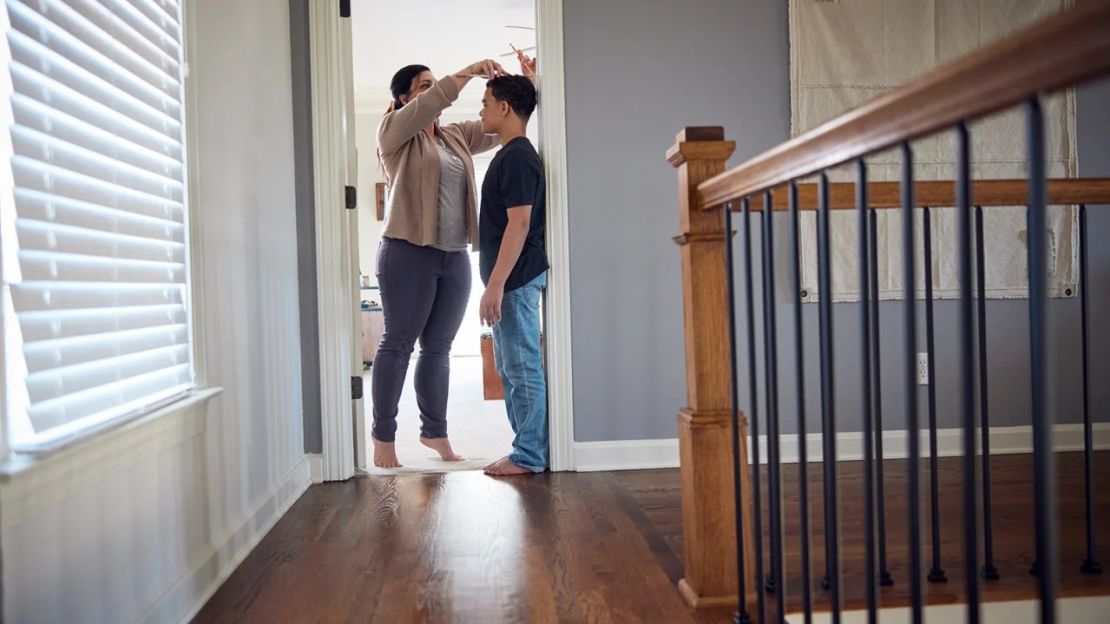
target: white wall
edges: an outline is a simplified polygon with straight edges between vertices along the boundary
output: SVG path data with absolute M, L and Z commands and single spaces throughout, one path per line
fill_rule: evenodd
M 208 348 L 201 359 L 209 384 L 226 389 L 208 405 L 151 420 L 91 441 L 0 484 L 0 531 L 3 559 L 3 615 L 6 622 L 73 622 L 114 624 L 141 621 L 176 622 L 188 617 L 309 483 L 309 465 L 303 451 L 301 397 L 288 4 L 285 0 L 190 0 L 195 15 L 192 78 L 200 102 L 191 129 L 199 138 L 199 149 L 192 155 L 199 186 L 191 201 L 198 225 L 196 291 L 205 304 L 197 338 Z

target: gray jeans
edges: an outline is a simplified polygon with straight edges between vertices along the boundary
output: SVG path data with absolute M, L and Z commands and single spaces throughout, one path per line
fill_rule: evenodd
M 430 247 L 417 246 L 400 239 L 383 238 L 378 252 L 377 273 L 382 300 L 385 330 L 373 363 L 372 382 L 373 420 L 372 436 L 381 442 L 393 442 L 396 434 L 398 405 L 414 345 L 418 339 L 421 349 L 416 366 L 414 383 L 421 421 L 421 435 L 427 438 L 447 437 L 446 414 L 449 380 L 449 355 L 452 344 L 464 317 L 471 287 L 471 269 L 468 254 L 464 252 L 446 252 Z

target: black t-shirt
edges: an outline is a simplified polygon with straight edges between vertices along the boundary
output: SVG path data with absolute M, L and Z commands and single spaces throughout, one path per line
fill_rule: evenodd
M 520 288 L 547 270 L 548 264 L 545 249 L 545 185 L 542 163 L 534 147 L 526 137 L 517 137 L 502 147 L 492 160 L 483 182 L 479 222 L 480 273 L 483 283 L 487 284 L 496 263 L 508 221 L 508 210 L 513 207 L 531 205 L 531 223 L 521 254 L 505 285 L 505 292 Z

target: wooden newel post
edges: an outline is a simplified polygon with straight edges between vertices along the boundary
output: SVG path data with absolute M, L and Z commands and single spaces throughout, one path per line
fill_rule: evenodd
M 677 169 L 680 233 L 674 240 L 680 246 L 682 262 L 687 406 L 678 413 L 682 491 L 685 576 L 678 585 L 689 605 L 698 608 L 736 604 L 738 589 L 737 575 L 732 450 L 731 400 L 725 260 L 726 241 L 721 211 L 700 211 L 696 196 L 699 183 L 725 170 L 726 161 L 733 153 L 736 143 L 724 140 L 723 127 L 689 127 L 680 132 L 666 158 Z M 740 440 L 741 452 L 746 578 L 753 579 L 751 494 L 747 466 L 747 421 L 741 417 Z M 755 584 L 748 580 L 749 596 Z

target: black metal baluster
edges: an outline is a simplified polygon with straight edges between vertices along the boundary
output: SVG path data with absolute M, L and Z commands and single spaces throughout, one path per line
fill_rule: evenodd
M 726 247 L 726 267 L 729 322 L 730 367 L 731 381 L 731 405 L 734 499 L 735 524 L 737 555 L 736 561 L 738 580 L 738 609 L 734 616 L 734 624 L 750 624 L 751 620 L 746 608 L 746 581 L 744 551 L 740 449 L 739 390 L 734 268 L 733 263 L 732 224 L 732 204 L 727 204 L 724 211 L 724 232 Z
M 880 318 L 879 313 L 877 213 L 873 208 L 869 210 L 869 222 L 870 240 L 869 244 L 870 260 L 871 320 L 872 374 L 873 399 L 872 405 L 874 429 L 875 452 L 877 457 L 877 469 L 876 492 L 878 504 L 877 515 L 879 571 L 879 581 L 881 586 L 893 586 L 894 582 L 887 568 L 884 475 L 883 428 L 882 423 L 881 363 L 880 350 Z
M 982 207 L 975 208 L 976 237 L 976 257 L 978 298 L 977 305 L 979 398 L 981 442 L 981 450 L 984 549 L 984 564 L 982 570 L 983 577 L 989 580 L 998 580 L 1000 576 L 994 562 L 993 547 L 993 532 L 990 463 L 988 374 L 986 328 L 985 255 L 983 212 Z
M 1093 437 L 1089 401 L 1090 397 L 1089 384 L 1089 306 L 1088 295 L 1087 222 L 1086 205 L 1079 205 L 1079 263 L 1081 314 L 1083 407 L 1084 431 L 1084 464 L 1086 531 L 1086 556 L 1081 568 L 1081 573 L 1093 575 L 1102 573 L 1102 569 L 1095 556 L 1095 541 L 1093 507 L 1093 486 L 1092 463 Z
M 748 348 L 749 380 L 752 463 L 750 468 L 753 492 L 753 527 L 755 566 L 756 576 L 754 586 L 757 599 L 757 613 L 760 624 L 766 622 L 764 586 L 762 514 L 760 474 L 759 425 L 757 409 L 758 402 L 757 379 L 756 339 L 754 324 L 754 308 L 751 243 L 751 225 L 749 199 L 745 197 L 742 201 L 742 212 L 745 268 L 745 300 L 748 337 Z
M 927 577 L 928 581 L 934 583 L 946 583 L 948 579 L 941 565 L 939 496 L 937 442 L 934 324 L 932 247 L 932 230 L 930 209 L 926 206 L 922 209 L 924 256 L 925 306 L 927 368 L 926 374 L 930 457 L 930 496 L 932 565 Z
M 1030 567 L 1029 574 L 1036 577 L 1039 573 L 1039 568 L 1038 563 L 1036 559 L 1036 555 L 1034 555 L 1034 559 Z M 1030 208 L 1027 204 L 1026 208 L 1026 212 L 1027 230 L 1030 220 Z M 1028 249 L 1028 240 L 1027 242 L 1027 251 Z
M 1037 555 L 1033 553 L 1033 561 L 1029 566 L 1029 574 L 1036 577 L 1040 568 L 1037 565 Z M 1029 230 L 1029 208 L 1026 204 L 1026 229 Z M 1033 464 L 1033 470 L 1037 470 L 1036 460 Z M 1032 310 L 1032 302 L 1030 302 L 1030 310 Z M 1028 251 L 1029 247 L 1027 242 L 1026 250 Z M 1030 324 L 1030 332 L 1032 331 L 1032 327 Z M 1028 259 L 1025 264 L 1029 264 Z M 1030 291 L 1030 296 L 1032 296 L 1032 291 Z
M 839 572 L 839 544 L 837 518 L 836 469 L 836 439 L 833 366 L 834 366 L 832 333 L 832 300 L 830 248 L 830 212 L 827 175 L 822 172 L 819 185 L 818 242 L 819 276 L 820 358 L 822 409 L 822 422 L 823 457 L 826 566 L 832 624 L 839 624 L 841 595 Z
M 911 588 L 911 620 L 913 624 L 923 624 L 923 603 L 921 571 L 922 567 L 920 537 L 920 494 L 919 473 L 920 447 L 916 386 L 916 322 L 914 226 L 914 197 L 912 152 L 909 143 L 902 143 L 902 175 L 901 188 L 903 244 L 904 316 L 904 383 L 908 454 L 907 469 L 908 524 L 909 532 L 909 573 Z
M 777 339 L 774 259 L 773 200 L 771 191 L 765 191 L 762 217 L 763 229 L 763 282 L 764 346 L 768 459 L 768 494 L 770 510 L 769 525 L 771 548 L 771 569 L 768 579 L 767 591 L 776 596 L 776 620 L 782 622 L 785 614 L 785 592 L 783 571 L 780 462 L 780 438 L 778 418 L 777 355 Z
M 961 122 L 957 127 L 957 225 L 959 278 L 958 323 L 960 358 L 958 368 L 960 383 L 960 411 L 963 431 L 962 436 L 963 448 L 962 467 L 964 487 L 963 494 L 965 587 L 968 624 L 978 624 L 980 617 L 980 596 L 978 554 L 978 498 L 976 490 L 976 431 L 974 389 L 973 320 L 971 293 L 972 270 L 971 233 L 971 207 L 970 139 L 966 125 Z
M 799 232 L 799 212 L 796 182 L 790 184 L 789 197 L 791 252 L 791 270 L 794 299 L 794 312 L 796 399 L 799 457 L 798 461 L 799 477 L 799 503 L 801 542 L 802 591 L 804 624 L 812 624 L 812 618 L 809 505 L 807 436 L 805 415 L 804 348 L 803 338 Z
M 1032 97 L 1027 106 L 1027 124 L 1029 175 L 1029 202 L 1027 231 L 1029 288 L 1032 415 L 1034 450 L 1034 488 L 1036 559 L 1039 595 L 1039 619 L 1042 624 L 1055 624 L 1056 609 L 1058 562 L 1055 479 L 1052 422 L 1047 405 L 1046 340 L 1047 259 L 1044 127 L 1043 112 L 1038 97 Z
M 867 215 L 868 203 L 867 170 L 865 163 L 861 158 L 858 162 L 857 195 L 857 219 L 859 264 L 861 370 L 861 401 L 864 437 L 864 514 L 865 550 L 864 579 L 869 624 L 875 624 L 878 620 L 878 592 L 875 563 L 875 529 L 874 472 L 871 399 L 870 372 L 870 316 L 868 290 L 869 284 L 869 255 Z

